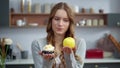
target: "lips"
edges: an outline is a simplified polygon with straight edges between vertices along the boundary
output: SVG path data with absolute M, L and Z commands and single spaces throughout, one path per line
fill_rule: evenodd
M 64 29 L 62 28 L 57 28 L 57 31 L 62 31 Z

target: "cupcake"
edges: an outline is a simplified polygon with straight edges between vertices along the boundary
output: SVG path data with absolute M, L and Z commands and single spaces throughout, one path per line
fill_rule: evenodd
M 54 53 L 54 46 L 53 46 L 50 44 L 46 45 L 43 47 L 42 53 L 46 54 L 50 54 Z

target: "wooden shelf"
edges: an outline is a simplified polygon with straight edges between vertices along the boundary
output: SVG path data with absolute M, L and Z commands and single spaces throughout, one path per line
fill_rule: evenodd
M 10 24 L 9 22 L 11 28 L 12 27 L 17 26 L 16 22 L 18 21 L 16 20 L 24 20 L 25 19 L 27 24 L 32 23 L 38 23 L 39 26 L 36 27 L 45 26 L 48 22 L 49 14 L 42 14 L 28 13 L 10 13 Z M 98 13 L 92 14 L 87 13 L 81 14 L 82 13 L 78 14 L 75 14 L 75 21 L 76 23 L 83 19 L 87 19 L 85 20 L 89 19 L 93 20 L 94 19 L 98 19 L 96 20 L 103 19 L 104 21 L 104 25 L 107 25 L 107 14 L 96 14 Z M 29 27 L 28 25 L 27 27 Z

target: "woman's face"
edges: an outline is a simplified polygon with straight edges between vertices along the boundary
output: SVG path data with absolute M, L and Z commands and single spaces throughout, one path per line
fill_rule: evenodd
M 60 9 L 58 10 L 57 10 L 55 15 L 52 20 L 52 28 L 55 34 L 62 35 L 64 35 L 68 29 L 70 22 L 67 15 L 66 11 L 64 9 Z

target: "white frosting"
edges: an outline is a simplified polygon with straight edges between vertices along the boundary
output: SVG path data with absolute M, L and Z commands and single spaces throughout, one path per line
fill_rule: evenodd
M 46 45 L 43 47 L 44 52 L 45 51 L 54 51 L 54 46 L 53 46 L 50 44 Z

